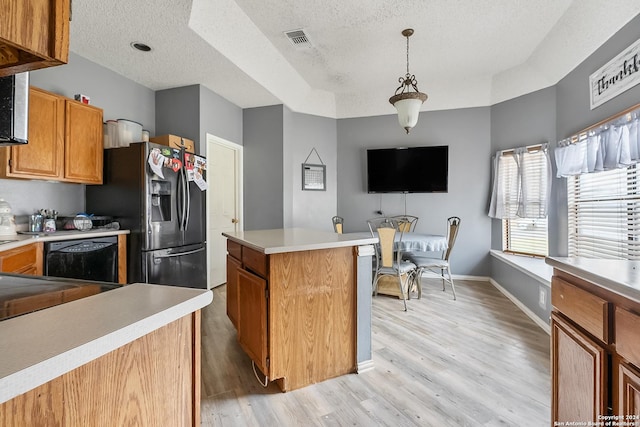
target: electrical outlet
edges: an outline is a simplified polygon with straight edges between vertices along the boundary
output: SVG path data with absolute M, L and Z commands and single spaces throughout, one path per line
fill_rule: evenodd
M 542 286 L 540 286 L 539 289 L 539 305 L 542 309 L 546 309 L 546 300 L 547 290 Z

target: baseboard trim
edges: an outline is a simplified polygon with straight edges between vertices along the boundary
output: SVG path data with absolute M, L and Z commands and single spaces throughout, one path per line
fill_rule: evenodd
M 509 299 L 522 311 L 542 329 L 550 336 L 551 330 L 550 325 L 546 323 L 508 291 L 493 279 L 489 278 L 489 283 L 497 289 Z
M 360 374 L 374 369 L 374 363 L 372 359 L 369 359 L 369 360 L 358 362 L 357 367 L 357 373 Z

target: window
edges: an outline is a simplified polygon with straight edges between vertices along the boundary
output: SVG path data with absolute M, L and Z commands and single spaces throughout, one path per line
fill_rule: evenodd
M 640 195 L 638 166 L 634 165 L 624 169 L 615 169 L 602 172 L 567 177 L 568 209 L 568 229 L 569 256 L 596 257 L 600 258 L 640 260 Z
M 503 233 L 503 251 L 536 256 L 544 256 L 548 255 L 547 218 L 548 197 L 551 179 L 548 153 L 546 145 L 525 148 L 498 154 L 497 160 L 494 164 L 498 171 L 494 178 L 494 191 L 490 216 L 502 219 Z

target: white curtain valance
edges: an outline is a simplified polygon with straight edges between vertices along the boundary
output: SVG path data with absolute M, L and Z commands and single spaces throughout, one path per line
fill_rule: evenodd
M 554 151 L 557 169 L 557 177 L 564 177 L 619 168 L 624 168 L 636 163 L 640 162 L 640 108 L 625 115 L 577 137 L 568 138 L 559 142 L 557 147 Z

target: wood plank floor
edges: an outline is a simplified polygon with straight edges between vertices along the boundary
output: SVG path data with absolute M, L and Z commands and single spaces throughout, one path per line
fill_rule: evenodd
M 456 281 L 457 301 L 452 300 L 450 287 L 443 293 L 439 282 L 424 281 L 423 299 L 408 300 L 408 312 L 403 312 L 401 299 L 379 295 L 373 299 L 373 359 L 375 368 L 361 374 L 347 375 L 282 394 L 274 383 L 263 389 L 254 377 L 250 361 L 237 344 L 235 330 L 226 316 L 226 287 L 222 286 L 214 289 L 214 302 L 203 310 L 202 322 L 202 425 L 212 426 L 548 426 L 550 411 L 549 336 L 527 317 L 511 302 L 487 282 Z

